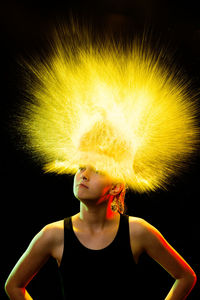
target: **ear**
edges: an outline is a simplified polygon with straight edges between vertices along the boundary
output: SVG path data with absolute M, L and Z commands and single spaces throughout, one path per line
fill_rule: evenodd
M 112 195 L 116 196 L 117 195 L 121 192 L 124 187 L 124 184 L 120 183 L 116 183 L 114 184 L 113 184 L 111 188 L 109 193 Z

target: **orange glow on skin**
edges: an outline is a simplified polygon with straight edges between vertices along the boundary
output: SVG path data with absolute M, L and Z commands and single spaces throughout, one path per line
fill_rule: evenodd
M 145 244 L 146 242 L 146 250 L 147 254 L 160 264 L 172 277 L 176 280 L 169 293 L 165 300 L 180 299 L 186 299 L 196 284 L 197 278 L 195 273 L 185 260 L 177 252 L 165 239 L 159 231 L 154 227 L 149 224 L 147 226 L 147 230 L 149 233 L 146 237 Z M 147 237 L 150 236 L 150 238 Z
M 113 212 L 111 208 L 111 204 L 114 198 L 114 196 L 111 196 L 109 199 L 108 205 L 107 208 L 106 218 L 108 219 L 112 219 L 116 213 L 117 212 Z
M 108 219 L 112 219 L 114 217 L 115 213 L 116 212 L 113 212 L 111 208 L 111 204 L 114 198 L 114 196 L 110 194 L 109 195 L 110 186 L 106 186 L 108 187 L 105 187 L 102 194 L 104 195 L 98 200 L 97 205 L 101 204 L 102 203 L 107 202 L 107 206 L 106 217 Z
M 192 271 L 194 273 L 192 269 L 191 269 L 187 263 L 180 255 L 181 254 L 178 254 L 176 250 L 170 246 L 168 242 L 165 240 L 163 236 L 159 234 L 158 237 L 159 238 L 161 239 L 161 242 L 163 245 L 172 256 L 174 256 L 174 257 L 180 264 L 181 265 L 183 266 L 185 270 L 190 272 Z M 180 278 L 175 278 L 178 279 Z

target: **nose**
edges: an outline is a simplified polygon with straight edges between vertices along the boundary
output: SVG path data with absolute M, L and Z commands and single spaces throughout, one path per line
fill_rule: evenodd
M 90 179 L 89 178 L 88 172 L 86 168 L 81 174 L 81 177 L 80 175 L 81 179 L 86 180 Z
M 88 178 L 84 175 L 80 177 L 84 180 L 88 180 Z

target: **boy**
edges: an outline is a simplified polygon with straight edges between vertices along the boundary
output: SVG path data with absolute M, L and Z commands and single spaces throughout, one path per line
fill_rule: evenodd
M 26 251 L 16 265 L 9 276 L 5 286 L 7 293 L 11 300 L 32 300 L 25 287 L 51 256 L 57 261 L 61 274 L 65 299 L 75 298 L 76 285 L 80 293 L 89 299 L 97 296 L 111 297 L 124 295 L 129 296 L 134 295 L 133 290 L 137 288 L 137 264 L 142 253 L 146 253 L 157 262 L 175 279 L 175 283 L 164 300 L 182 300 L 186 298 L 196 283 L 196 276 L 193 270 L 184 260 L 166 241 L 157 229 L 142 219 L 124 215 L 119 213 L 119 207 L 123 207 L 125 188 L 124 183 L 114 183 L 109 175 L 97 172 L 89 165 L 79 168 L 74 178 L 74 185 L 73 189 L 75 197 L 80 200 L 80 212 L 70 218 L 49 224 L 42 229 L 34 238 Z M 118 274 L 122 274 L 118 283 Z M 118 263 L 119 259 L 123 262 Z

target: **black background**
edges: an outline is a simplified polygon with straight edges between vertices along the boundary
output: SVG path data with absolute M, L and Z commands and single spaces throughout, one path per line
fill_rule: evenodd
M 120 29 L 131 32 L 142 32 L 144 27 L 153 28 L 153 32 L 164 40 L 171 43 L 176 51 L 177 63 L 182 66 L 193 81 L 193 86 L 198 90 L 200 86 L 200 19 L 196 0 L 185 3 L 181 1 L 137 0 L 66 1 L 2 1 L 0 5 L 1 39 L 1 91 L 0 95 L 1 123 L 1 224 L 1 252 L 0 299 L 6 299 L 3 287 L 6 278 L 16 262 L 22 254 L 35 234 L 46 224 L 63 218 L 78 212 L 79 204 L 72 194 L 73 177 L 68 176 L 44 175 L 39 166 L 35 165 L 27 154 L 17 147 L 17 141 L 13 136 L 9 128 L 15 111 L 20 99 L 20 75 L 17 63 L 17 58 L 28 53 L 37 53 L 43 44 L 43 36 L 50 32 L 55 21 L 68 18 L 69 12 L 92 23 L 98 32 L 111 31 L 117 35 Z M 140 195 L 128 192 L 126 199 L 127 214 L 142 217 L 156 227 L 172 245 L 188 262 L 199 277 L 200 222 L 198 201 L 200 197 L 199 187 L 200 183 L 199 168 L 199 157 L 197 157 L 186 174 L 173 181 L 168 191 L 160 191 L 146 195 Z M 158 264 L 148 259 L 145 263 L 144 289 L 148 299 L 164 299 L 173 281 L 167 273 Z M 54 262 L 50 261 L 33 280 L 30 284 L 29 290 L 34 299 L 59 299 L 56 268 Z M 200 297 L 199 281 L 188 298 L 196 300 Z

